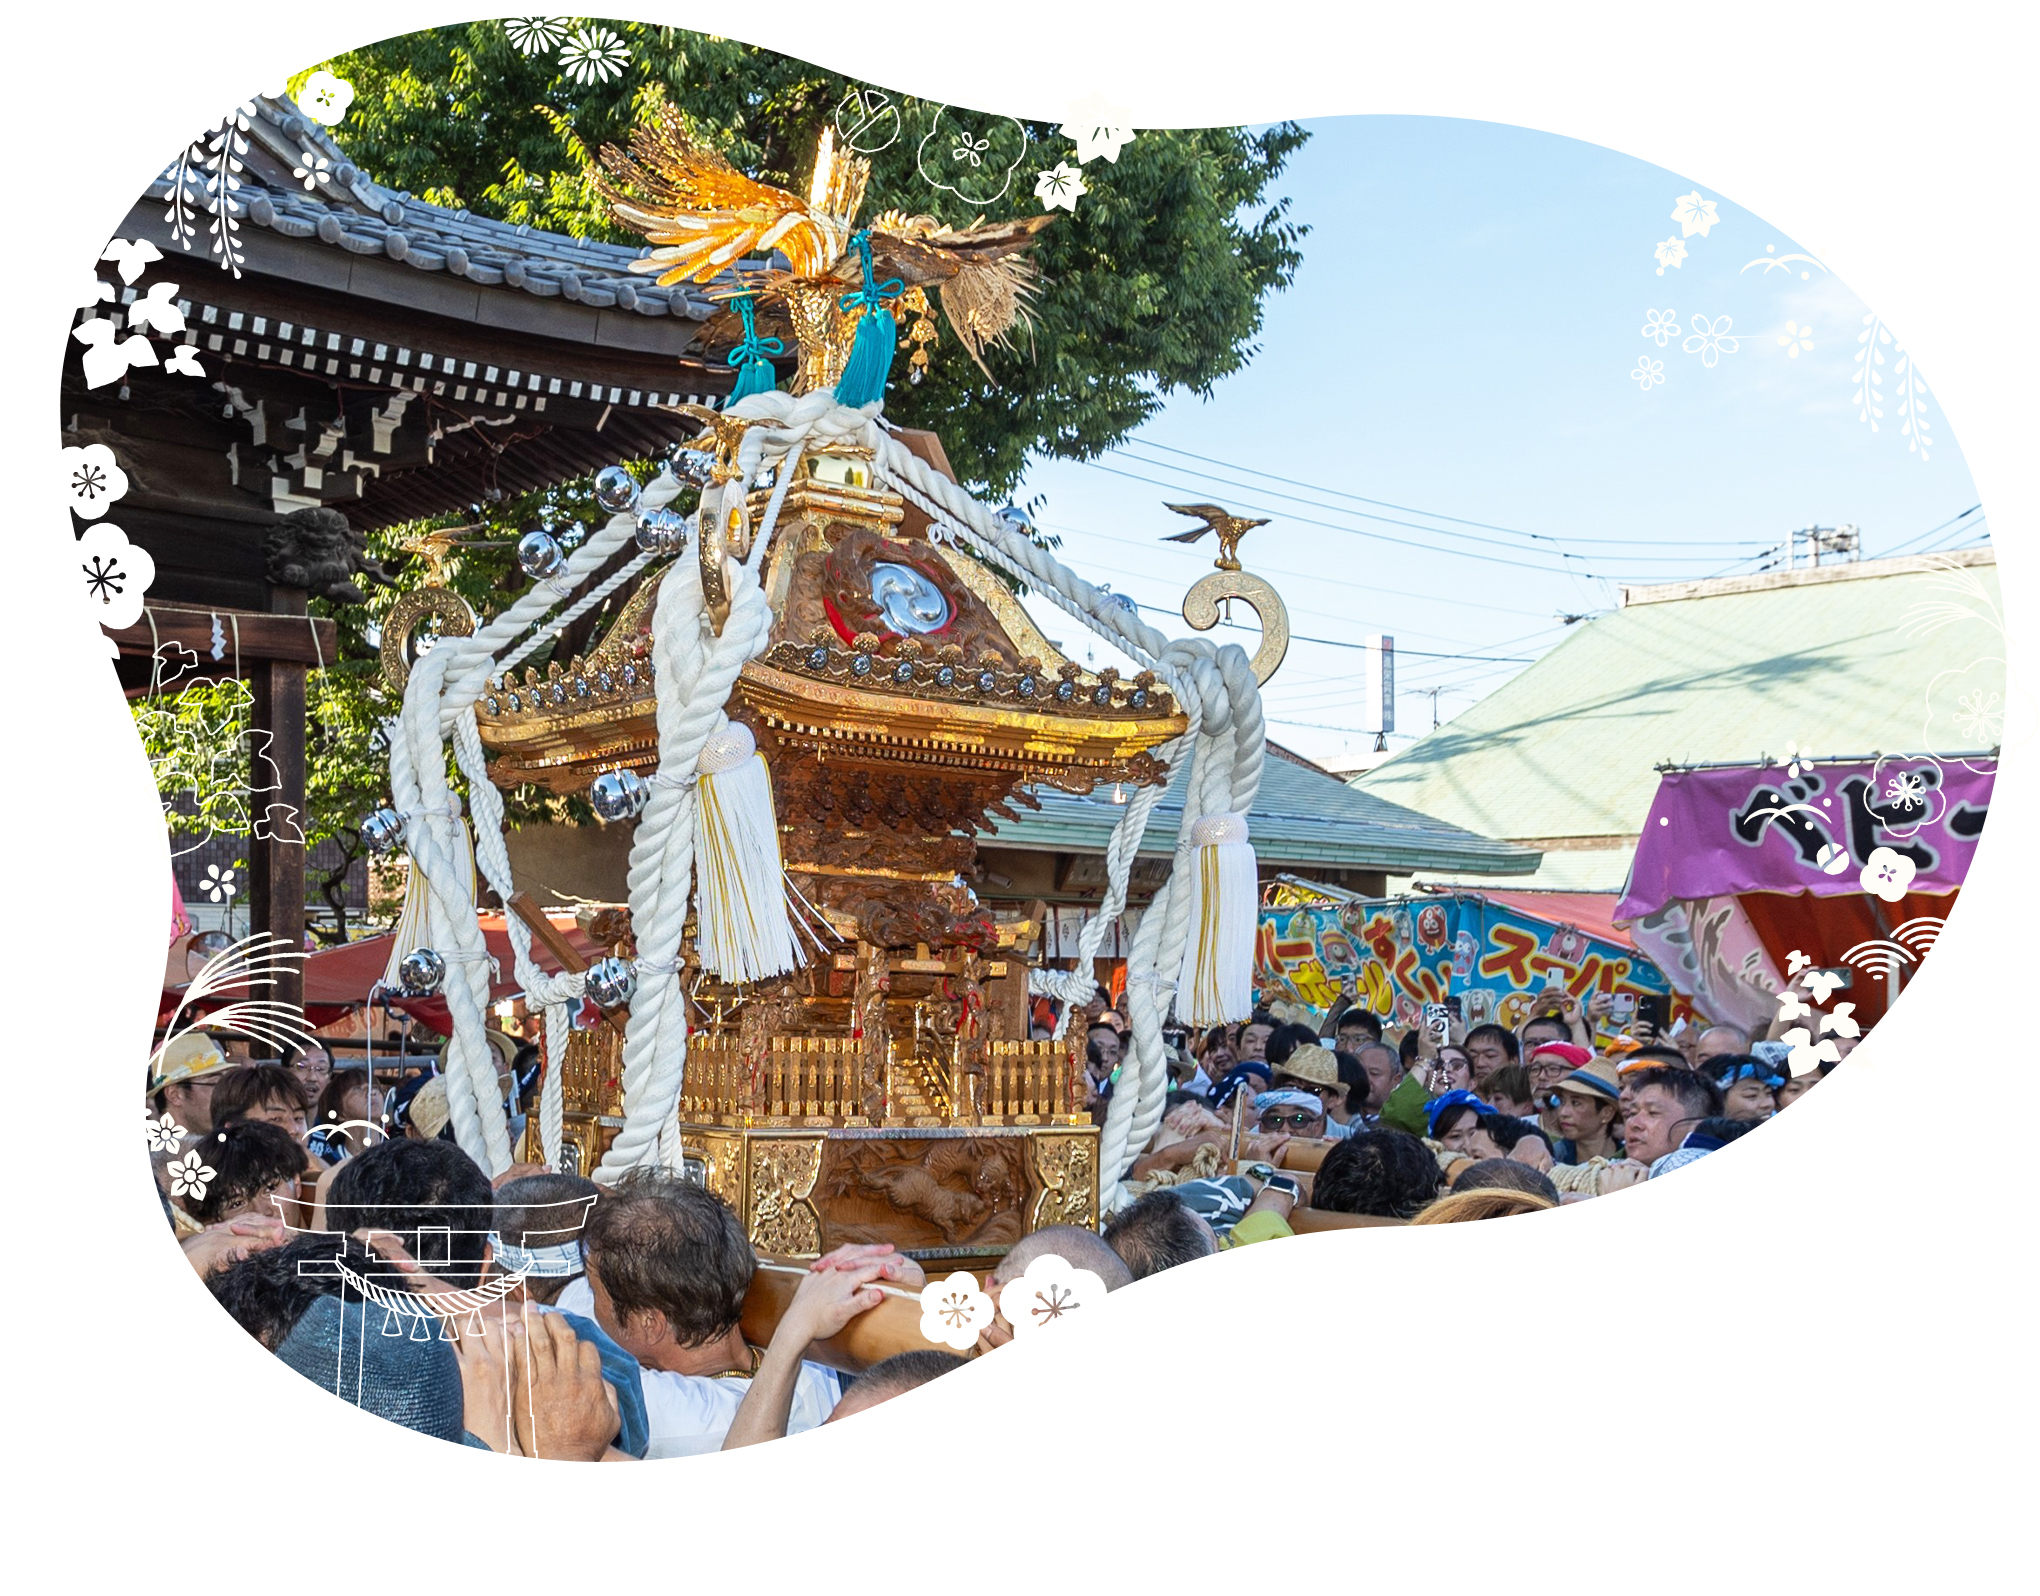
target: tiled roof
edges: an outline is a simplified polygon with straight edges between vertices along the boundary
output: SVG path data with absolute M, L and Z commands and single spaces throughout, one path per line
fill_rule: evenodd
M 1264 763 L 1260 791 L 1248 818 L 1258 862 L 1271 868 L 1333 867 L 1358 870 L 1412 871 L 1473 870 L 1492 876 L 1517 876 L 1537 867 L 1538 852 L 1477 835 L 1350 787 L 1311 767 L 1275 756 Z M 1101 853 L 1124 810 L 1104 787 L 1085 797 L 1046 788 L 1031 789 L 1042 808 L 1037 812 L 1023 811 L 1018 821 L 1002 820 L 983 846 Z M 1180 768 L 1148 822 L 1141 855 L 1163 857 L 1173 852 L 1181 818 L 1180 785 L 1186 775 Z
M 245 180 L 246 222 L 291 239 L 315 239 L 352 254 L 384 256 L 423 272 L 444 274 L 541 298 L 560 298 L 598 309 L 619 308 L 648 317 L 676 316 L 695 322 L 706 320 L 717 307 L 692 283 L 659 288 L 649 275 L 630 273 L 629 262 L 644 255 L 645 248 L 579 239 L 433 205 L 370 180 L 331 136 L 284 96 L 254 99 Z M 174 166 L 160 175 L 147 192 L 151 201 L 169 202 Z M 312 171 L 310 190 L 293 170 Z

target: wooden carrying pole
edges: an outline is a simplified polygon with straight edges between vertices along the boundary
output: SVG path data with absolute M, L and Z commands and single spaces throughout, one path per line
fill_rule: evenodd
M 507 907 L 520 918 L 568 973 L 583 973 L 589 966 L 567 937 L 557 929 L 523 891 L 511 894 Z M 602 1011 L 603 1020 L 620 1035 L 625 1033 L 630 1011 L 626 1004 Z
M 856 1316 L 839 1335 L 808 1346 L 805 1359 L 853 1376 L 898 1353 L 935 1348 L 920 1332 L 921 1307 L 918 1293 L 880 1284 L 886 1300 Z M 746 1340 L 755 1347 L 767 1345 L 809 1269 L 805 1263 L 761 1256 L 743 1305 L 741 1327 Z

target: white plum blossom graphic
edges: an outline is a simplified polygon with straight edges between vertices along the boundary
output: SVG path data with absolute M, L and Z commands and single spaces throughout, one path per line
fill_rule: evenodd
M 1629 375 L 1634 380 L 1638 381 L 1642 390 L 1648 392 L 1652 386 L 1665 382 L 1663 361 L 1643 355 Z
M 1890 903 L 1897 903 L 1903 900 L 1917 872 L 1917 866 L 1911 858 L 1888 848 L 1880 847 L 1872 851 L 1858 878 L 1863 891 Z
M 1681 239 L 1673 236 L 1655 246 L 1655 257 L 1658 263 L 1656 275 L 1663 276 L 1667 267 L 1678 269 L 1688 255 L 1687 247 Z
M 292 176 L 301 182 L 307 192 L 313 191 L 319 183 L 330 184 L 332 180 L 332 163 L 326 156 L 308 148 L 301 148 L 300 160 L 292 168 Z
M 1808 767 L 1813 763 L 1815 757 L 1809 749 L 1805 748 L 1793 741 L 1787 741 L 1787 779 L 1796 779 Z
M 104 515 L 113 502 L 125 495 L 129 486 L 128 478 L 117 462 L 110 448 L 103 444 L 64 447 L 61 452 L 62 469 L 70 497 L 72 511 L 82 519 L 95 520 Z
M 1789 357 L 1796 358 L 1801 352 L 1809 352 L 1812 348 L 1811 326 L 1802 327 L 1795 321 L 1788 321 L 1785 332 L 1777 336 L 1778 346 L 1786 348 Z
M 216 864 L 207 866 L 206 876 L 201 885 L 210 901 L 217 903 L 231 900 L 237 891 L 235 872 L 231 867 L 224 869 Z
M 1831 1034 L 1849 1038 L 1860 1037 L 1861 1025 L 1853 1018 L 1854 1002 L 1843 1002 L 1835 1005 L 1831 1011 L 1822 1018 L 1820 1032 L 1823 1036 Z
M 511 43 L 527 56 L 539 54 L 556 46 L 567 36 L 568 24 L 564 19 L 545 17 L 521 17 L 508 19 L 504 23 L 505 32 Z
M 609 81 L 621 75 L 630 58 L 628 49 L 617 35 L 610 30 L 590 25 L 579 29 L 561 50 L 560 62 L 568 77 L 584 86 Z
M 1051 168 L 1039 172 L 1035 188 L 1035 196 L 1042 201 L 1044 212 L 1060 208 L 1074 214 L 1077 199 L 1089 191 L 1080 170 L 1064 161 Z
M 1697 190 L 1677 199 L 1671 217 L 1682 227 L 1682 237 L 1690 237 L 1697 233 L 1705 237 L 1719 219 L 1715 200 L 1705 200 Z
M 94 624 L 118 630 L 137 624 L 141 617 L 145 593 L 155 576 L 154 560 L 146 551 L 130 543 L 123 529 L 102 520 L 89 528 L 78 541 L 77 551 L 82 577 L 81 586 L 87 613 Z
M 157 246 L 145 239 L 132 241 L 116 238 L 106 245 L 99 259 L 114 264 L 123 283 L 130 284 L 136 281 L 148 265 L 164 258 Z
M 1840 1062 L 1840 1053 L 1837 1044 L 1831 1039 L 1825 1038 L 1816 1043 L 1805 1027 L 1795 1027 L 1785 1033 L 1781 1039 L 1789 1046 L 1788 1063 L 1794 1077 L 1816 1070 L 1821 1062 Z
M 993 204 L 1005 195 L 1031 141 L 1025 125 L 1013 118 L 996 116 L 972 117 L 945 105 L 938 108 L 916 151 L 918 175 L 933 188 L 950 192 L 968 204 L 982 206 Z M 957 157 L 960 148 L 977 153 L 977 163 Z
M 180 1151 L 182 1140 L 191 1133 L 176 1122 L 171 1114 L 165 1113 L 159 1118 L 151 1116 L 145 1111 L 145 1127 L 150 1151 Z
M 171 1178 L 171 1196 L 178 1199 L 187 1196 L 202 1200 L 211 1181 L 216 1178 L 217 1170 L 203 1163 L 197 1150 L 193 1149 L 168 1165 L 168 1172 Z
M 1696 314 L 1692 319 L 1692 331 L 1684 340 L 1681 347 L 1687 353 L 1700 355 L 1703 365 L 1710 368 L 1716 365 L 1721 354 L 1733 354 L 1739 351 L 1739 339 L 1729 334 L 1733 319 L 1726 315 L 1713 319 Z
M 1647 308 L 1645 325 L 1641 330 L 1641 335 L 1654 340 L 1660 348 L 1664 347 L 1670 338 L 1681 336 L 1681 329 L 1675 319 L 1676 313 L 1673 309 L 1658 310 Z
M 995 1315 L 991 1298 L 982 1291 L 976 1278 L 968 1272 L 957 1271 L 938 1281 L 929 1282 L 921 1292 L 922 1315 L 920 1329 L 924 1339 L 946 1345 L 959 1352 L 968 1350 Z
M 1927 800 L 1926 785 L 1923 777 L 1916 772 L 1901 772 L 1890 777 L 1887 782 L 1884 796 L 1886 803 L 1908 810 L 1924 807 Z
M 1024 1275 L 1003 1287 L 999 1299 L 999 1311 L 1012 1328 L 1016 1339 L 1031 1334 L 1078 1311 L 1102 1303 L 1106 1291 L 1103 1282 L 1095 1272 L 1074 1268 L 1058 1254 L 1044 1254 L 1029 1265 Z
M 352 83 L 322 69 L 312 73 L 305 82 L 296 98 L 298 106 L 315 120 L 326 126 L 336 126 L 344 119 L 356 93 Z
M 2001 740 L 2004 722 L 2004 713 L 1999 693 L 1978 689 L 1959 698 L 1953 719 L 1958 732 L 1980 744 L 1994 746 Z

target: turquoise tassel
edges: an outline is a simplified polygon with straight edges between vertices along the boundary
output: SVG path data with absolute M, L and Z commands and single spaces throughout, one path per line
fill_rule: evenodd
M 738 371 L 738 377 L 727 402 L 733 403 L 756 394 L 776 390 L 776 371 L 767 357 L 784 354 L 784 342 L 777 338 L 760 338 L 755 327 L 755 297 L 747 294 L 733 300 L 743 322 L 744 338 L 728 357 L 728 363 Z
M 897 322 L 885 308 L 885 301 L 904 293 L 904 284 L 897 278 L 881 284 L 875 281 L 869 231 L 859 231 L 849 241 L 862 260 L 863 288 L 841 298 L 840 309 L 847 311 L 862 309 L 849 356 L 834 389 L 838 404 L 857 408 L 883 399 L 897 341 Z

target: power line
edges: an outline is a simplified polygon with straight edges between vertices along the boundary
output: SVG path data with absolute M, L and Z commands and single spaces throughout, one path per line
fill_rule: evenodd
M 1129 443 L 1218 466 L 1234 472 L 1304 488 L 1330 496 L 1486 530 L 1502 532 L 1542 542 L 1632 547 L 1637 539 L 1601 539 L 1573 536 L 1562 539 L 1521 529 L 1482 522 L 1380 500 L 1239 465 L 1137 437 Z M 1666 543 L 1679 543 L 1705 547 L 1758 546 L 1758 540 L 1696 539 L 1692 540 L 1661 540 Z M 1143 461 L 1147 464 L 1167 466 L 1162 462 Z M 1123 446 L 1111 452 L 1125 453 Z
M 1479 660 L 1506 663 L 1534 663 L 1535 656 L 1503 656 L 1455 653 L 1434 653 L 1396 648 L 1396 655 L 1447 660 Z M 1291 633 L 1291 641 L 1371 652 L 1371 645 Z M 1134 601 L 1137 608 L 1159 614 L 1180 616 L 1180 611 Z M 1228 621 L 1220 621 L 1218 627 L 1251 632 L 1256 629 Z
M 1892 557 L 1956 525 L 1982 509 L 1979 503 L 1927 531 L 1896 545 L 1880 554 L 1879 558 Z M 1972 529 L 1962 528 L 1965 533 Z

